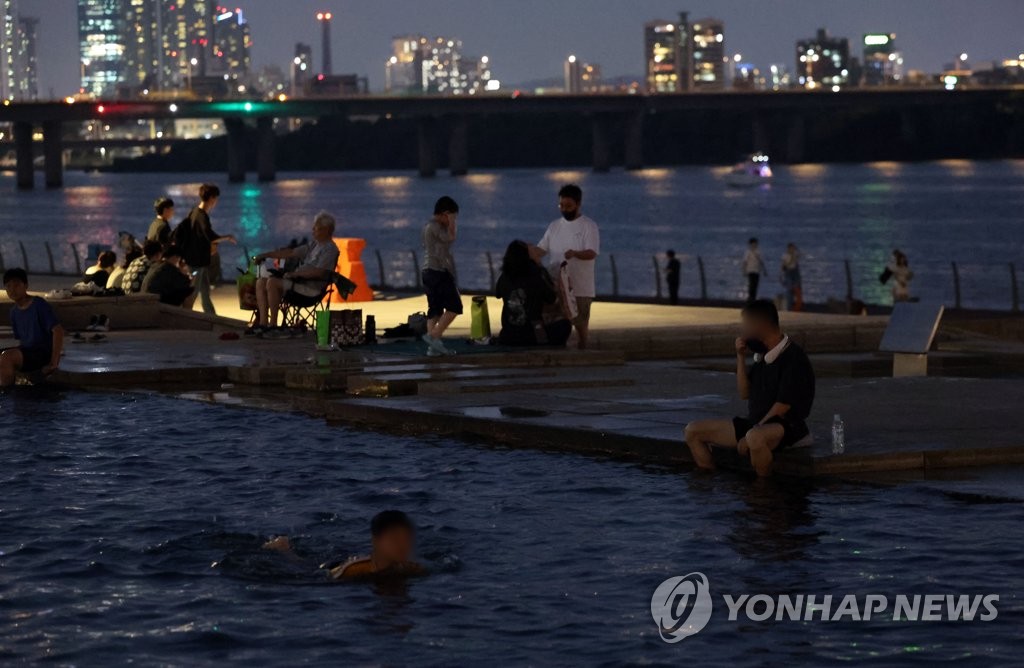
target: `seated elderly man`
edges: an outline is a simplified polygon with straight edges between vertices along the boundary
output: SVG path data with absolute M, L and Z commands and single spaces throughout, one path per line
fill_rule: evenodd
M 258 279 L 256 285 L 257 307 L 257 320 L 250 333 L 259 335 L 277 326 L 277 320 L 282 302 L 302 307 L 315 305 L 332 279 L 339 259 L 339 250 L 332 238 L 336 224 L 334 217 L 323 211 L 314 220 L 312 233 L 313 241 L 295 248 L 284 248 L 261 254 L 254 257 L 258 264 L 268 259 L 296 259 L 300 261 L 297 268 L 289 272 L 273 272 L 271 276 Z

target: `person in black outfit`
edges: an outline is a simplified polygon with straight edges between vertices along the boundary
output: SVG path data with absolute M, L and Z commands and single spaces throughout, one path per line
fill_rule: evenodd
M 186 262 L 195 273 L 194 282 L 204 313 L 215 314 L 215 309 L 210 295 L 212 266 L 214 262 L 215 246 L 222 242 L 236 243 L 235 236 L 219 234 L 212 229 L 210 214 L 219 202 L 220 190 L 215 184 L 203 184 L 199 191 L 200 202 L 178 226 L 172 235 L 172 243 L 179 248 Z
M 742 311 L 742 334 L 736 341 L 737 368 L 736 372 L 738 393 L 748 402 L 748 416 L 732 419 L 702 420 L 689 423 L 684 431 L 685 440 L 698 467 L 705 469 L 715 468 L 710 445 L 736 448 L 742 456 L 749 456 L 752 465 L 759 476 L 769 476 L 772 470 L 773 453 L 802 441 L 809 433 L 806 422 L 811 410 L 815 394 L 815 377 L 810 361 L 802 349 L 780 330 L 778 310 L 770 300 L 757 300 L 747 305 Z M 747 360 L 748 354 L 753 354 L 753 363 L 748 369 Z
M 669 296 L 669 301 L 671 305 L 678 305 L 681 265 L 674 250 L 669 250 L 666 252 L 667 262 L 665 272 Z
M 141 284 L 141 292 L 146 293 L 157 294 L 161 303 L 191 309 L 196 299 L 197 293 L 192 284 L 190 269 L 179 250 L 172 246 L 163 253 L 162 260 L 154 262 Z
M 550 345 L 564 346 L 571 332 L 572 326 L 568 320 L 561 318 L 546 324 L 543 316 L 546 305 L 555 304 L 556 293 L 549 275 L 530 255 L 529 244 L 517 239 L 510 244 L 503 259 L 501 274 L 496 284 L 496 296 L 503 301 L 501 320 L 502 328 L 497 341 L 503 345 L 516 346 Z

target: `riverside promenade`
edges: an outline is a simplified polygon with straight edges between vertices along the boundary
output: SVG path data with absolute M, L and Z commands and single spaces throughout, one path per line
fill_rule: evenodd
M 316 352 L 312 336 L 267 340 L 239 337 L 249 314 L 239 311 L 233 289 L 216 290 L 217 318 L 159 305 L 148 297 L 96 299 L 80 298 L 54 303 L 70 331 L 83 327 L 90 314 L 109 314 L 113 329 L 100 341 L 70 338 L 55 385 L 94 391 L 157 391 L 188 399 L 303 413 L 336 422 L 391 432 L 452 435 L 492 445 L 560 450 L 669 466 L 689 466 L 689 455 L 681 440 L 684 424 L 699 417 L 727 417 L 745 412 L 735 395 L 731 356 L 738 310 L 607 303 L 594 304 L 592 350 L 513 350 L 467 344 L 469 316 L 459 318 L 449 333 L 461 354 L 446 358 L 426 358 L 415 342 L 383 344 L 333 352 Z M 784 329 L 808 350 L 819 375 L 818 396 L 810 423 L 814 443 L 779 454 L 776 473 L 803 477 L 897 472 L 918 477 L 937 470 L 1024 463 L 1024 414 L 1016 408 L 1023 397 L 1024 344 L 979 337 L 952 328 L 943 331 L 931 364 L 935 378 L 890 379 L 891 357 L 876 352 L 888 319 L 820 314 L 783 314 Z M 373 302 L 349 305 L 375 316 L 379 332 L 426 308 L 423 298 L 383 297 Z M 833 413 L 842 414 L 847 426 L 847 453 L 832 456 L 829 430 Z M 722 452 L 721 465 L 745 470 L 746 464 Z M 499 323 L 500 302 L 490 300 L 492 327 Z M 0 324 L 5 324 L 8 305 L 0 303 Z

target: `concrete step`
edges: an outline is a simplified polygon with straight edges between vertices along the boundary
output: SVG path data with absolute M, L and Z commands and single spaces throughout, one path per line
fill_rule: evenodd
M 457 383 L 488 382 L 504 382 L 506 387 L 511 382 L 521 379 L 534 379 L 554 376 L 556 372 L 545 370 L 492 369 L 483 370 L 463 367 L 459 369 L 448 369 L 432 372 L 388 374 L 384 373 L 352 375 L 348 380 L 348 393 L 355 396 L 380 397 L 410 396 L 422 393 L 424 387 Z
M 431 396 L 455 394 L 565 389 L 633 386 L 634 382 L 630 379 L 590 378 L 585 379 L 555 378 L 548 380 L 539 379 L 535 373 L 527 377 L 502 380 L 492 379 L 481 380 L 426 382 L 419 385 L 418 392 L 419 396 Z

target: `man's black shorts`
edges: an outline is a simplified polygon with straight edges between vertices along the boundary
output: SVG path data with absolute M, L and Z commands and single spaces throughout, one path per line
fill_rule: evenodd
M 35 348 L 33 349 L 18 348 L 22 355 L 23 362 L 20 371 L 28 373 L 38 371 L 42 369 L 50 363 L 53 353 L 49 350 Z
M 456 286 L 454 278 L 450 272 L 428 269 L 424 269 L 421 276 L 428 302 L 428 318 L 439 318 L 446 310 L 455 314 L 463 314 L 463 308 L 461 296 Z
M 801 420 L 787 420 L 783 417 L 776 416 L 766 421 L 765 424 L 779 424 L 783 426 L 784 434 L 782 439 L 776 449 L 778 451 L 795 444 L 802 440 L 809 434 L 809 430 L 805 422 Z M 750 430 L 756 426 L 757 422 L 741 417 L 735 417 L 733 423 L 737 442 L 743 439 Z

